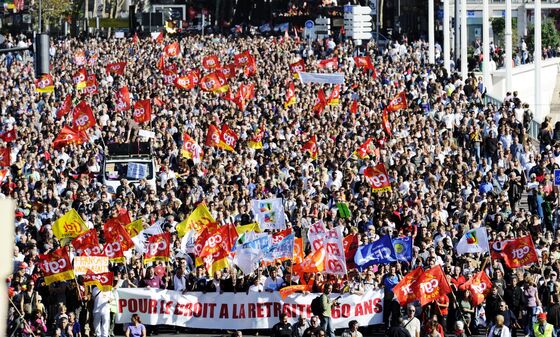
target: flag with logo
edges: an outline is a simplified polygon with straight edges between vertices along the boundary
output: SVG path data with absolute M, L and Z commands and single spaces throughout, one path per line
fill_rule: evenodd
M 84 92 L 89 95 L 98 94 L 98 85 L 97 78 L 95 74 L 88 74 L 86 82 L 86 87 L 84 88 Z
M 250 248 L 243 248 L 243 247 L 236 250 L 235 256 L 233 258 L 233 264 L 237 266 L 245 275 L 248 275 L 254 271 L 259 267 L 260 262 L 262 259 L 262 251 L 258 249 Z
M 125 68 L 127 64 L 127 62 L 114 62 L 116 63 L 111 63 L 107 64 L 106 69 L 106 73 L 111 74 L 125 75 L 124 74 Z
M 412 287 L 422 306 L 432 302 L 442 296 L 451 292 L 452 290 L 448 283 L 445 275 L 440 264 L 433 267 L 423 272 Z
M 224 124 L 221 129 L 220 136 L 220 147 L 228 151 L 234 151 L 236 145 L 238 140 L 238 136 L 228 125 Z
M 363 173 L 366 179 L 366 181 L 370 183 L 373 192 L 379 193 L 380 192 L 391 191 L 391 183 L 387 172 L 384 163 L 380 163 L 375 166 L 365 168 Z
M 367 245 L 359 246 L 354 257 L 354 262 L 359 270 L 363 270 L 368 267 L 375 264 L 391 263 L 397 261 L 396 255 L 390 235 L 384 235 L 379 239 Z
M 86 58 L 85 51 L 83 50 L 76 50 L 74 53 L 73 58 L 74 64 L 78 66 L 85 65 L 86 63 Z
M 305 152 L 309 153 L 310 156 L 312 160 L 316 160 L 318 157 L 318 152 L 317 139 L 316 135 L 313 135 L 302 147 L 302 151 Z
M 87 72 L 85 68 L 82 68 L 77 71 L 74 74 L 72 78 L 77 90 L 80 90 L 86 87 L 87 83 Z
M 461 238 L 456 247 L 457 252 L 459 255 L 469 253 L 475 253 L 488 252 L 490 249 L 487 234 L 486 227 L 477 227 L 479 228 L 472 229 L 466 232 Z
M 150 122 L 151 120 L 151 104 L 149 99 L 144 99 L 146 100 L 140 100 L 136 102 L 135 102 L 133 115 L 135 123 L 143 123 Z
M 327 104 L 327 101 L 325 93 L 324 93 L 323 89 L 319 89 L 317 96 L 315 100 L 314 105 L 312 109 L 315 112 L 319 114 L 320 113 L 323 111 Z
M 124 226 L 129 236 L 133 238 L 141 233 L 144 228 L 143 227 L 143 223 L 142 219 L 138 219 L 134 221 L 133 221 L 128 224 Z
M 290 71 L 295 79 L 299 78 L 299 72 L 305 72 L 305 61 L 302 59 L 300 59 L 300 60 L 294 63 L 290 64 Z
M 324 245 L 326 253 L 325 256 L 325 267 L 327 274 L 334 275 L 346 275 L 347 273 L 346 259 L 345 257 L 343 239 L 344 238 L 343 234 L 344 226 L 340 225 L 328 231 L 325 236 Z
M 165 56 L 168 57 L 177 57 L 180 53 L 180 46 L 178 42 L 174 42 L 165 46 L 163 50 Z
M 39 78 L 35 79 L 35 87 L 37 92 L 42 93 L 50 93 L 54 92 L 54 81 L 51 74 L 42 74 Z
M 337 69 L 338 67 L 338 58 L 339 57 L 335 56 L 334 57 L 322 60 L 319 60 L 317 64 L 317 67 L 321 69 L 326 68 L 330 68 Z
M 72 98 L 71 94 L 67 94 L 64 100 L 60 105 L 57 111 L 56 117 L 59 118 L 63 117 L 64 116 L 69 113 L 72 109 Z
M 75 276 L 68 252 L 68 247 L 61 247 L 45 255 L 39 254 L 39 265 L 44 274 L 44 280 L 47 285 L 60 281 L 72 280 Z
M 130 110 L 131 106 L 131 103 L 130 94 L 127 86 L 122 86 L 124 87 L 119 88 L 116 93 L 116 100 L 115 105 L 116 111 L 125 111 Z
M 62 245 L 66 245 L 74 238 L 88 230 L 88 227 L 75 209 L 71 209 L 54 222 L 52 227 L 53 233 L 60 241 Z
M 172 65 L 165 66 L 162 71 L 163 79 L 165 84 L 174 84 L 176 79 L 178 78 L 177 73 L 177 66 L 174 64 L 170 64 Z M 181 89 L 183 87 L 177 86 Z M 188 90 L 190 88 L 184 88 Z M 184 83 L 182 82 L 182 84 L 186 84 Z M 189 76 L 184 76 L 187 77 Z
M 344 249 L 346 258 L 347 267 L 349 268 L 353 268 L 355 267 L 354 258 L 356 252 L 359 246 L 358 234 L 348 234 L 343 240 Z
M 220 68 L 220 63 L 219 59 L 217 55 L 211 54 L 213 55 L 208 55 L 203 57 L 202 61 L 202 65 L 204 69 L 210 70 Z
M 184 220 L 176 226 L 179 237 L 183 237 L 189 229 L 193 229 L 200 232 L 205 228 L 213 224 L 216 226 L 216 220 L 212 216 L 209 211 L 205 203 L 200 203 L 192 213 Z
M 490 291 L 492 287 L 492 282 L 484 271 L 480 271 L 471 278 L 464 283 L 463 288 L 468 289 L 471 294 L 471 303 L 475 306 L 482 304 Z
M 254 133 L 252 137 L 249 139 L 248 143 L 248 147 L 254 149 L 262 149 L 263 147 L 263 142 L 262 142 L 264 135 L 264 128 L 260 127 L 254 132 Z
M 4 147 L 0 148 L 0 166 L 3 167 L 9 167 L 11 164 L 11 151 L 9 147 Z
M 389 121 L 389 117 L 387 109 L 385 108 L 382 113 L 382 123 L 384 130 L 387 134 L 387 135 L 391 137 L 392 135 L 392 129 L 391 125 Z
M 286 97 L 284 105 L 285 108 L 287 108 L 296 103 L 295 87 L 293 82 L 290 82 L 286 91 Z
M 418 300 L 415 291 L 414 293 L 414 288 L 417 281 L 423 273 L 424 271 L 421 266 L 416 268 L 403 277 L 403 279 L 393 288 L 393 292 L 395 297 L 401 306 L 404 306 L 409 303 Z
M 392 241 L 396 256 L 398 261 L 406 261 L 410 262 L 412 259 L 413 239 L 409 236 L 404 236 L 406 237 L 401 237 L 393 238 Z
M 295 264 L 299 264 L 303 262 L 304 258 L 304 253 L 303 238 L 299 237 L 301 238 L 295 238 L 294 241 L 293 262 Z
M 236 69 L 234 64 L 228 64 L 220 67 L 219 71 L 221 72 L 226 79 L 230 79 L 236 76 Z
M 272 198 L 270 199 L 256 200 L 252 200 L 251 202 L 253 213 L 259 224 L 260 228 L 264 230 L 269 229 L 271 230 L 276 229 L 286 229 L 284 210 L 281 198 Z
M 374 153 L 374 145 L 373 138 L 369 137 L 357 150 L 354 151 L 354 155 L 356 155 L 359 159 L 363 160 L 364 159 L 369 158 L 370 155 Z
M 88 135 L 83 132 L 77 132 L 65 125 L 54 140 L 53 145 L 54 149 L 59 149 L 65 146 L 72 144 L 78 145 L 82 144 L 88 140 Z
M 147 264 L 157 261 L 161 261 L 168 262 L 170 259 L 170 255 L 171 235 L 169 232 L 165 232 L 161 234 L 154 235 L 148 238 L 147 245 L 146 249 L 144 253 L 144 263 Z
M 244 74 L 247 78 L 253 76 L 257 74 L 258 70 L 256 59 L 251 55 L 250 54 L 248 64 L 245 66 L 243 70 Z
M 314 273 L 321 272 L 325 271 L 325 260 L 326 250 L 323 246 L 307 255 L 304 259 L 302 263 L 293 266 L 293 272 L 298 274 L 301 276 L 305 273 Z
M 183 144 L 181 149 L 181 153 L 183 157 L 188 159 L 192 159 L 194 164 L 201 164 L 204 152 L 199 144 L 186 133 L 183 133 Z
M 357 68 L 362 68 L 365 70 L 375 70 L 372 60 L 370 56 L 357 56 L 353 58 L 355 64 Z
M 84 286 L 97 286 L 100 291 L 111 291 L 113 288 L 114 276 L 114 272 L 107 272 L 103 273 L 96 274 L 92 273 L 86 273 L 83 277 Z
M 211 147 L 223 148 L 223 146 L 221 138 L 221 133 L 220 129 L 216 126 L 212 124 L 208 126 L 208 130 L 205 145 Z
M 514 239 L 507 242 L 503 248 L 503 258 L 505 263 L 508 268 L 512 269 L 517 268 L 534 263 L 538 263 L 538 255 L 535 249 L 532 237 L 530 235 L 523 237 Z
M 196 85 L 196 83 L 192 80 L 192 76 L 189 75 L 191 74 L 188 74 L 184 76 L 177 76 L 173 81 L 173 83 L 176 87 L 180 89 L 189 90 L 193 89 Z
M 223 226 L 216 231 L 222 233 L 221 242 L 215 242 L 218 246 L 218 250 L 211 254 L 206 254 L 202 257 L 207 247 L 214 236 L 210 236 L 206 241 L 205 246 L 200 254 L 208 272 L 212 275 L 217 270 L 221 270 L 229 266 L 229 262 L 228 257 L 237 240 L 238 235 L 234 225 L 229 224 L 224 226 Z
M 341 87 L 340 84 L 336 84 L 333 88 L 331 92 L 327 101 L 327 104 L 331 106 L 340 104 L 340 91 Z
M 269 262 L 273 262 L 278 259 L 292 259 L 293 257 L 295 236 L 293 232 L 285 237 L 280 241 L 276 243 L 271 245 L 268 249 L 263 252 L 263 260 Z
M 71 245 L 73 246 L 75 250 L 77 255 L 82 256 L 98 256 L 102 254 L 102 251 L 99 245 L 97 229 L 91 229 L 78 236 L 71 241 Z
M 386 109 L 390 112 L 396 111 L 407 108 L 407 102 L 406 93 L 403 91 L 391 100 Z
M 238 54 L 234 55 L 234 63 L 236 67 L 241 68 L 245 67 L 246 66 L 249 64 L 252 57 L 252 56 L 248 50 L 246 50 Z
M 131 238 L 133 242 L 136 251 L 142 254 L 146 251 L 148 239 L 152 236 L 162 234 L 163 232 L 160 223 L 156 222 L 156 223 L 146 228 L 141 230 L 137 235 Z M 129 230 L 125 228 L 128 233 Z
M 96 120 L 94 116 L 91 108 L 85 101 L 81 101 L 73 110 L 73 129 L 77 131 L 84 131 L 96 125 Z
M 310 225 L 308 229 L 307 235 L 312 251 L 319 249 L 324 246 L 324 238 L 327 232 L 327 230 L 322 220 L 318 220 L 318 221 Z
M 5 179 L 8 176 L 9 172 L 7 169 L 4 169 L 0 170 L 0 183 L 2 183 Z

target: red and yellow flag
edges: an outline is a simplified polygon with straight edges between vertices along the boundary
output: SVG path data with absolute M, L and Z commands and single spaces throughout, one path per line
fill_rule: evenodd
M 106 272 L 104 273 L 95 274 L 91 273 L 87 273 L 84 277 L 84 286 L 97 286 L 100 291 L 111 291 L 113 288 L 114 275 L 113 272 Z
M 389 179 L 389 176 L 383 163 L 379 163 L 379 164 L 373 167 L 367 167 L 363 173 L 367 181 L 371 184 L 373 192 L 380 192 L 391 191 L 391 183 Z
M 147 243 L 147 248 L 144 254 L 144 263 L 147 264 L 157 261 L 162 261 L 169 262 L 170 258 L 171 234 L 169 232 L 165 232 L 161 234 L 154 235 L 148 238 Z
M 264 135 L 264 128 L 260 127 L 258 127 L 253 136 L 249 139 L 248 143 L 248 147 L 254 149 L 262 149 L 263 147 L 263 142 L 262 142 Z
M 294 77 L 295 78 L 299 78 L 299 76 L 298 72 L 304 72 L 305 70 L 305 61 L 302 59 L 300 59 L 300 60 L 294 63 L 290 64 L 290 70 Z
M 336 105 L 340 104 L 340 91 L 341 87 L 340 84 L 336 84 L 330 94 L 327 103 L 329 105 Z
M 40 262 L 39 263 L 40 268 L 43 270 L 45 284 L 49 285 L 55 282 L 62 281 L 70 280 L 75 277 L 73 269 L 68 252 L 68 247 L 62 247 L 48 254 L 44 255 L 40 254 L 39 257 Z
M 63 215 L 57 220 L 54 222 L 52 227 L 53 233 L 61 242 L 62 245 L 66 245 L 68 243 L 74 238 L 88 230 L 88 228 L 83 220 L 75 209 L 71 209 Z
M 302 151 L 309 153 L 312 159 L 316 160 L 318 156 L 318 151 L 317 140 L 316 135 L 313 135 L 302 147 Z
M 406 93 L 403 91 L 391 100 L 386 109 L 390 112 L 397 111 L 402 109 L 406 109 L 407 105 L 407 102 Z
M 295 86 L 293 82 L 290 82 L 286 91 L 286 99 L 284 104 L 285 108 L 287 108 L 292 105 L 296 103 Z
M 188 217 L 176 226 L 179 237 L 183 237 L 189 230 L 193 229 L 200 233 L 203 229 L 207 227 L 211 228 L 217 226 L 216 221 L 212 216 L 209 211 L 205 203 L 200 203 L 192 213 Z
M 36 91 L 40 93 L 50 93 L 54 92 L 54 81 L 51 74 L 44 74 L 39 77 L 39 78 L 35 79 L 35 83 Z
M 412 286 L 412 288 L 416 296 L 420 300 L 420 304 L 423 306 L 437 299 L 441 296 L 450 293 L 452 290 L 448 283 L 445 275 L 440 265 L 437 265 L 423 272 Z

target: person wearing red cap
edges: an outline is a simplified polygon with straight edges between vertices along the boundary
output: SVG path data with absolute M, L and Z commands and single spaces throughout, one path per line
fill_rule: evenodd
M 557 335 L 553 325 L 548 323 L 547 322 L 547 314 L 543 312 L 544 313 L 539 313 L 537 316 L 537 322 L 533 324 L 533 328 L 531 331 L 531 336 L 536 337 L 556 337 Z

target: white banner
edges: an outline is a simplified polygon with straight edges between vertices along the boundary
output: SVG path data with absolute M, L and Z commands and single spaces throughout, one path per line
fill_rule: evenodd
M 95 274 L 98 274 L 108 272 L 108 266 L 109 262 L 107 256 L 75 256 L 73 261 L 74 267 L 74 271 L 76 275 L 85 275 L 89 270 Z
M 284 211 L 281 198 L 270 198 L 272 199 L 252 200 L 251 203 L 253 212 L 261 229 L 263 230 L 270 229 L 286 229 Z
M 316 73 L 302 72 L 298 72 L 300 80 L 304 84 L 310 83 L 329 84 L 344 84 L 345 78 L 343 73 Z
M 325 264 L 327 274 L 339 275 L 343 275 L 347 274 L 346 260 L 344 251 L 343 238 L 343 233 L 344 227 L 341 225 L 326 232 L 325 247 L 326 247 Z
M 183 294 L 175 291 L 154 289 L 119 288 L 117 292 L 117 314 L 116 319 L 118 323 L 129 323 L 133 314 L 138 314 L 144 324 L 155 325 L 164 324 L 203 329 L 213 328 L 228 329 L 268 329 L 279 322 L 279 315 L 283 312 L 287 314 L 290 323 L 294 324 L 301 313 L 311 318 L 311 301 L 320 294 L 293 294 L 282 300 L 278 292 L 270 293 L 221 293 L 208 293 L 192 292 Z M 383 290 L 372 290 L 362 296 L 345 294 L 339 300 L 340 305 L 332 308 L 332 315 L 335 328 L 347 328 L 349 321 L 356 319 L 361 326 L 383 324 Z M 338 295 L 332 294 L 333 299 Z
M 323 238 L 324 238 L 327 231 L 325 226 L 321 219 L 315 223 L 311 225 L 310 225 L 308 233 L 308 239 L 310 243 L 312 251 L 315 251 L 319 249 L 323 246 Z

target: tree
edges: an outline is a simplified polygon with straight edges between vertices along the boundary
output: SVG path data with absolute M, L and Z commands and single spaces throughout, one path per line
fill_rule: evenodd
M 560 34 L 557 29 L 553 20 L 551 19 L 545 19 L 541 26 L 541 35 L 542 47 L 548 48 L 549 46 L 554 48 L 560 45 Z M 531 25 L 528 30 L 527 43 L 529 50 L 534 50 L 534 27 L 535 26 Z
M 73 0 L 42 0 L 40 1 L 35 1 L 33 6 L 34 12 L 37 16 L 36 19 L 37 25 L 38 23 L 39 3 L 41 3 L 42 17 L 42 25 L 41 30 L 47 32 L 49 25 L 56 23 L 60 20 L 66 18 L 72 12 L 73 6 Z
M 491 19 L 492 30 L 494 35 L 494 41 L 497 46 L 503 46 L 505 49 L 505 18 L 501 17 Z M 513 33 L 517 31 L 517 18 L 512 18 L 512 46 L 515 48 L 518 44 L 518 39 L 517 34 Z

